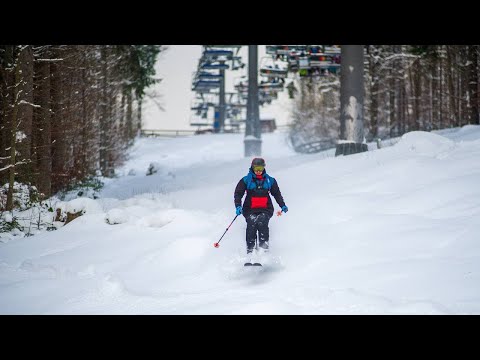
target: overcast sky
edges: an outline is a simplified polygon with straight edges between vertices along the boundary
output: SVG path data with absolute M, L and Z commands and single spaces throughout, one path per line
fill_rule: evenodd
M 156 85 L 154 91 L 160 96 L 159 100 L 165 111 L 161 111 L 152 101 L 146 100 L 143 115 L 144 121 L 143 129 L 195 129 L 190 127 L 190 118 L 191 114 L 190 107 L 196 94 L 191 91 L 192 82 L 192 75 L 196 69 L 202 50 L 202 45 L 169 45 L 167 50 L 160 54 L 156 67 L 157 71 L 157 76 L 163 79 L 160 84 Z M 278 95 L 280 96 L 270 106 L 261 108 L 261 117 L 275 117 L 278 125 L 282 125 L 288 123 L 288 110 L 290 102 L 286 90 Z M 233 83 L 236 78 L 247 73 L 247 66 L 243 70 L 226 72 L 226 91 L 233 91 Z M 245 63 L 248 63 L 248 47 L 244 46 L 240 52 Z M 265 55 L 265 45 L 259 45 L 259 65 Z

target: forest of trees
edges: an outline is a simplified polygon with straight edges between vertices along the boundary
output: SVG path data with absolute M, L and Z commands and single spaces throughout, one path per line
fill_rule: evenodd
M 471 124 L 480 124 L 479 101 L 479 67 L 480 45 L 367 45 L 365 49 L 365 125 L 364 132 L 367 142 L 379 138 L 387 138 L 400 136 L 407 132 L 418 130 L 428 131 Z M 340 122 L 339 103 L 340 81 L 338 75 L 333 75 L 320 79 L 305 78 L 296 81 L 294 105 L 292 111 L 292 126 L 291 137 L 293 141 L 306 141 L 321 139 L 332 142 L 338 139 Z
M 160 80 L 155 78 L 154 67 L 158 56 L 167 47 L 158 45 L 0 45 L 0 185 L 9 184 L 3 209 L 12 210 L 12 195 L 14 182 L 35 186 L 43 199 L 74 185 L 99 175 L 110 177 L 125 158 L 126 153 L 140 130 L 142 118 L 142 104 L 147 88 Z M 432 130 L 480 123 L 479 106 L 479 67 L 480 45 L 365 45 L 365 78 L 364 133 L 367 141 L 382 138 L 396 137 L 413 130 Z M 340 82 L 338 74 L 318 79 L 304 78 L 295 80 L 295 96 L 292 112 L 291 138 L 294 143 L 321 139 L 331 148 L 339 138 L 340 122 Z
M 155 65 L 158 54 L 166 48 L 161 45 L 0 45 L 0 184 L 10 183 L 5 209 L 12 209 L 13 182 L 18 182 L 35 186 L 43 199 L 67 187 L 98 175 L 109 177 L 114 176 L 114 170 L 124 159 L 127 150 L 140 130 L 142 115 L 142 102 L 147 88 L 160 80 L 155 78 Z

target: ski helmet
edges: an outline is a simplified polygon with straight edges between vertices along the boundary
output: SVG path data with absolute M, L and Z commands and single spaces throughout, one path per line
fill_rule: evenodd
M 261 166 L 265 167 L 266 166 L 265 161 L 263 158 L 254 158 L 252 161 L 251 165 L 252 167 L 255 166 Z

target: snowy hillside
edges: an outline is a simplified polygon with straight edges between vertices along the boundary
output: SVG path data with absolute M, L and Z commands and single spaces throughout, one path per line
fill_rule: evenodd
M 283 132 L 263 135 L 263 153 L 269 174 L 277 180 L 290 212 L 270 220 L 270 257 L 261 256 L 264 268 L 243 268 L 246 223 L 241 216 L 235 221 L 217 248 L 213 247 L 235 216 L 233 193 L 236 184 L 247 172 L 251 159 L 243 157 L 243 134 L 204 135 L 173 139 L 140 139 L 132 150 L 130 159 L 119 172 L 121 176 L 106 183 L 100 199 L 88 201 L 87 213 L 56 231 L 0 243 L 0 314 L 480 314 L 480 125 L 432 133 L 416 132 L 405 134 L 394 146 L 377 149 L 372 144 L 368 153 L 334 158 L 334 150 L 312 155 L 295 154 L 286 144 Z M 149 177 L 145 173 L 152 162 L 158 171 Z

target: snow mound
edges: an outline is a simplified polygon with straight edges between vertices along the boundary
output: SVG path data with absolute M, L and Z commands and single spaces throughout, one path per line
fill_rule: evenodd
M 142 226 L 155 227 L 159 228 L 164 226 L 170 223 L 175 220 L 176 216 L 175 216 L 174 212 L 170 211 L 165 212 L 163 211 L 161 212 L 160 212 L 143 217 L 139 222 Z
M 422 131 L 413 131 L 403 135 L 400 140 L 395 146 L 396 149 L 401 150 L 410 151 L 420 155 L 431 156 L 435 156 L 441 153 L 451 150 L 455 146 L 453 141 L 439 135 Z
M 194 212 L 181 209 L 170 209 L 157 211 L 143 216 L 135 224 L 145 227 L 161 228 L 168 224 L 170 224 L 172 231 L 177 231 L 183 235 L 189 235 L 197 233 L 197 231 L 204 231 L 210 228 L 209 227 L 208 222 L 205 222 L 205 214 L 201 212 Z
M 57 207 L 62 208 L 67 212 L 72 213 L 76 213 L 81 211 L 84 213 L 90 214 L 103 213 L 103 210 L 100 204 L 95 200 L 88 198 L 81 197 L 83 198 L 78 198 L 62 204 L 64 206 L 59 206 Z
M 480 125 L 466 125 L 461 128 L 460 128 L 456 134 L 456 137 L 460 138 L 462 142 L 463 141 L 475 141 L 480 139 Z
M 129 220 L 129 216 L 124 210 L 116 208 L 115 208 L 108 211 L 105 217 L 105 221 L 109 224 L 112 225 L 125 223 Z

